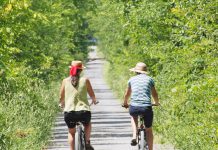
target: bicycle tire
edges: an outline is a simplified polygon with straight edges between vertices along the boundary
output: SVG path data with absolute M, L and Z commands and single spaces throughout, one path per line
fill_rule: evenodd
M 82 150 L 81 140 L 82 128 L 81 126 L 78 126 L 76 130 L 75 137 L 75 142 L 74 149 L 77 150 Z
M 138 146 L 139 150 L 145 150 L 145 139 L 144 141 L 145 137 L 145 133 L 142 129 L 139 133 L 139 141 Z
M 83 131 L 81 127 L 80 141 L 81 139 L 81 150 L 86 150 L 86 142 L 84 130 Z

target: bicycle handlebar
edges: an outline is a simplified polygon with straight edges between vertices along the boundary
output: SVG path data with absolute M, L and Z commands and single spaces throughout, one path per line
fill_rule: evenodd
M 94 104 L 96 105 L 100 102 L 98 101 L 97 101 L 94 103 L 93 102 L 88 105 L 90 106 Z
M 128 108 L 129 108 L 129 104 L 125 106 L 126 105 L 122 104 L 121 107 Z M 159 105 L 157 104 L 153 104 L 150 106 L 160 106 L 160 103 Z
M 160 106 L 160 103 L 156 104 L 152 104 L 152 106 Z
M 130 105 L 124 106 L 126 105 L 122 104 L 121 107 L 128 108 L 129 106 Z

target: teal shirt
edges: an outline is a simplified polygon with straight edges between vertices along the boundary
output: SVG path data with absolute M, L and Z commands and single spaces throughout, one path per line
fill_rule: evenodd
M 145 74 L 139 74 L 129 79 L 128 84 L 128 85 L 131 89 L 131 98 L 130 105 L 133 106 L 151 106 L 151 89 L 154 85 L 154 80 L 150 77 Z

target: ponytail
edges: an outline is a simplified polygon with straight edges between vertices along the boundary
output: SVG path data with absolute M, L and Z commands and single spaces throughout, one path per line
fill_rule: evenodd
M 82 70 L 74 67 L 72 67 L 70 71 L 71 80 L 71 84 L 75 87 L 77 87 L 78 83 L 79 83 L 80 73 Z
M 79 80 L 79 76 L 71 76 L 71 84 L 75 87 L 77 87 Z

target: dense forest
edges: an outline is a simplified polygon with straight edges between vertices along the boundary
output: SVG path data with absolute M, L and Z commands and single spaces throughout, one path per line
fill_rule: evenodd
M 111 86 L 121 99 L 129 77 L 135 75 L 128 71 L 139 61 L 146 63 L 149 68 L 149 75 L 153 77 L 160 97 L 161 107 L 155 109 L 154 130 L 178 149 L 185 150 L 208 150 L 217 149 L 217 129 L 218 75 L 218 61 L 217 38 L 218 34 L 217 15 L 217 3 L 213 0 L 158 0 L 154 1 L 144 0 L 0 0 L 0 119 L 0 149 L 5 150 L 37 150 L 45 148 L 54 119 L 58 110 L 57 106 L 59 87 L 62 77 L 68 75 L 68 66 L 71 60 L 78 59 L 85 61 L 88 53 L 87 46 L 91 44 L 90 40 L 93 35 L 98 39 L 98 47 L 108 61 L 106 77 Z
M 71 60 L 76 59 L 85 60 L 87 53 L 87 47 L 90 43 L 91 30 L 88 28 L 87 19 L 87 14 L 95 9 L 95 1 L 93 0 L 7 0 L 0 0 L 0 89 L 0 150 L 28 150 L 42 149 L 46 144 L 54 118 L 58 110 L 57 107 L 58 101 L 59 88 L 63 75 L 68 76 L 68 67 Z
M 155 117 L 154 130 L 161 134 L 165 138 L 175 145 L 177 149 L 190 150 L 208 150 L 217 149 L 217 122 L 218 82 L 218 58 L 217 41 L 218 31 L 216 11 L 217 9 L 217 2 L 212 0 L 158 0 L 154 1 L 146 0 L 101 0 L 98 5 L 97 16 L 93 19 L 91 27 L 95 29 L 99 42 L 99 49 L 102 51 L 109 62 L 108 72 L 107 76 L 111 85 L 121 98 L 127 85 L 128 78 L 133 75 L 129 71 L 130 68 L 134 67 L 137 62 L 143 62 L 147 64 L 149 69 L 150 75 L 155 79 L 156 87 L 158 90 L 161 104 L 161 108 L 155 108 Z

